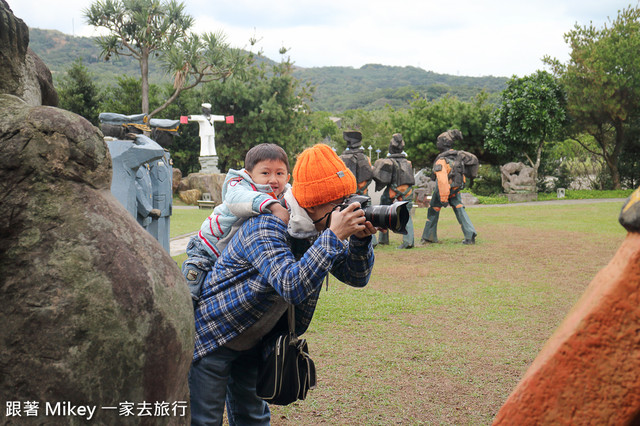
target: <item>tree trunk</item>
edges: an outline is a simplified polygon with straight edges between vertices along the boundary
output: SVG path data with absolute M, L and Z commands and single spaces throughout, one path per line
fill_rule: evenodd
M 612 182 L 612 189 L 621 189 L 621 180 L 618 166 L 619 162 L 619 158 L 625 141 L 625 135 L 623 122 L 619 120 L 614 122 L 613 126 L 615 130 L 615 140 L 612 152 L 609 154 L 606 148 L 606 140 L 603 139 L 600 144 L 602 148 L 604 160 L 611 174 Z
M 541 160 L 541 156 L 542 148 L 544 143 L 544 139 L 540 141 L 536 151 L 536 160 L 534 164 L 532 165 L 533 167 L 533 173 L 534 183 L 536 186 L 536 191 L 537 193 L 537 188 L 538 170 L 540 166 Z
M 143 48 L 142 53 L 140 60 L 141 76 L 141 101 L 142 113 L 147 114 L 149 113 L 149 82 L 148 78 L 149 66 L 148 68 L 149 51 L 147 48 Z

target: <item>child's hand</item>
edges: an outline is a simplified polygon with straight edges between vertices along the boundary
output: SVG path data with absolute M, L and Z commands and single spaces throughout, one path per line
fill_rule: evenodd
M 279 203 L 273 203 L 269 205 L 269 208 L 274 215 L 279 218 L 286 224 L 288 224 L 290 216 L 288 210 Z

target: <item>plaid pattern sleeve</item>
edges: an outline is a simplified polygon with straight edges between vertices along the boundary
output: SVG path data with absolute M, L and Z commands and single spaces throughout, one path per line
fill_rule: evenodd
M 271 215 L 261 215 L 248 220 L 234 236 L 216 263 L 213 271 L 207 276 L 195 314 L 196 336 L 194 360 L 198 360 L 244 331 L 256 322 L 270 307 L 278 295 L 296 306 L 296 327 L 300 334 L 305 331 L 311 321 L 324 277 L 332 270 L 337 277 L 348 284 L 360 287 L 366 285 L 373 263 L 373 254 L 368 241 L 353 239 L 348 245 L 341 241 L 330 231 L 324 231 L 299 261 L 295 260 L 288 242 L 285 224 Z

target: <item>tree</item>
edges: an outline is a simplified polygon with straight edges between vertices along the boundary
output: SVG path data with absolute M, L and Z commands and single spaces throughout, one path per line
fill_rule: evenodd
M 100 108 L 100 94 L 97 86 L 93 83 L 91 75 L 87 67 L 83 64 L 81 59 L 77 59 L 70 67 L 60 81 L 58 89 L 59 103 L 60 107 L 67 110 L 82 116 L 96 126 L 98 123 L 98 116 Z
M 537 71 L 536 73 L 520 78 L 515 76 L 508 81 L 507 87 L 502 93 L 502 102 L 492 115 L 486 129 L 485 147 L 490 151 L 517 159 L 524 157 L 529 164 L 534 170 L 534 178 L 537 179 L 544 144 L 555 140 L 559 137 L 565 121 L 565 95 L 557 80 L 546 71 Z
M 567 109 L 572 121 L 571 136 L 587 150 L 602 157 L 610 171 L 613 189 L 621 188 L 621 181 L 619 167 L 620 156 L 631 137 L 631 128 L 637 124 L 640 110 L 640 36 L 640 9 L 630 7 L 619 12 L 616 20 L 597 30 L 592 24 L 585 26 L 577 26 L 565 35 L 565 40 L 571 47 L 570 60 L 565 64 L 547 56 L 544 60 L 548 63 L 567 91 Z M 596 139 L 599 150 L 593 151 L 582 137 L 585 133 Z
M 219 81 L 211 82 L 203 86 L 197 105 L 193 102 L 187 108 L 199 108 L 202 102 L 212 103 L 212 114 L 230 116 L 234 116 L 234 124 L 216 123 L 216 149 L 219 156 L 219 167 L 223 172 L 229 168 L 239 168 L 243 166 L 244 156 L 249 149 L 259 143 L 277 143 L 290 155 L 291 166 L 295 154 L 314 141 L 310 141 L 306 127 L 309 117 L 307 103 L 310 98 L 310 88 L 292 76 L 293 65 L 288 58 L 277 64 L 269 64 L 264 61 L 257 65 L 250 66 L 242 77 L 224 82 Z M 184 138 L 175 141 L 173 153 L 182 152 L 193 148 L 181 146 Z
M 400 132 L 403 136 L 406 143 L 406 151 L 415 168 L 431 166 L 438 153 L 436 146 L 437 136 L 450 129 L 458 128 L 463 134 L 465 139 L 454 148 L 472 152 L 485 162 L 492 159 L 486 154 L 483 146 L 484 142 L 484 128 L 489 118 L 492 107 L 486 103 L 487 98 L 486 94 L 482 93 L 475 97 L 472 102 L 463 102 L 454 97 L 446 96 L 437 100 L 430 101 L 424 98 L 416 96 L 409 109 L 396 112 L 391 116 L 391 125 L 395 132 Z
M 391 109 L 383 109 L 368 111 L 360 109 L 348 110 L 341 115 L 342 119 L 342 130 L 358 130 L 363 134 L 362 145 L 368 156 L 368 147 L 372 145 L 372 162 L 376 161 L 376 150 L 387 151 L 393 132 L 390 121 Z M 340 131 L 340 136 L 336 141 L 337 152 L 341 153 L 347 147 Z
M 102 50 L 101 56 L 108 60 L 113 56 L 123 55 L 135 58 L 140 63 L 141 87 L 141 111 L 153 116 L 163 110 L 177 98 L 182 91 L 190 89 L 202 83 L 227 78 L 243 68 L 245 64 L 245 56 L 239 49 L 230 49 L 222 32 L 200 35 L 188 33 L 194 22 L 194 18 L 184 12 L 185 4 L 174 0 L 98 0 L 83 11 L 88 23 L 96 27 L 108 29 L 109 35 L 98 37 L 97 41 Z M 149 60 L 157 56 L 174 79 L 174 91 L 164 103 L 150 112 L 149 107 Z
M 141 79 L 130 76 L 124 75 L 116 78 L 117 84 L 108 88 L 103 95 L 101 106 L 103 112 L 107 112 L 118 113 L 128 115 L 133 111 L 137 111 L 142 99 L 141 86 Z M 161 101 L 160 88 L 152 83 L 149 87 L 148 95 L 150 107 L 154 108 L 160 105 Z

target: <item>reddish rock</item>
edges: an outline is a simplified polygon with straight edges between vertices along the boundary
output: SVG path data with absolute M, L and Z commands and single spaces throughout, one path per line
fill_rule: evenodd
M 577 303 L 554 334 L 545 345 L 524 376 L 498 413 L 494 421 L 495 425 L 581 424 L 606 424 L 619 425 L 640 423 L 640 237 L 639 228 L 640 189 L 634 192 L 621 211 L 620 221 L 630 232 L 608 265 L 597 274 Z

